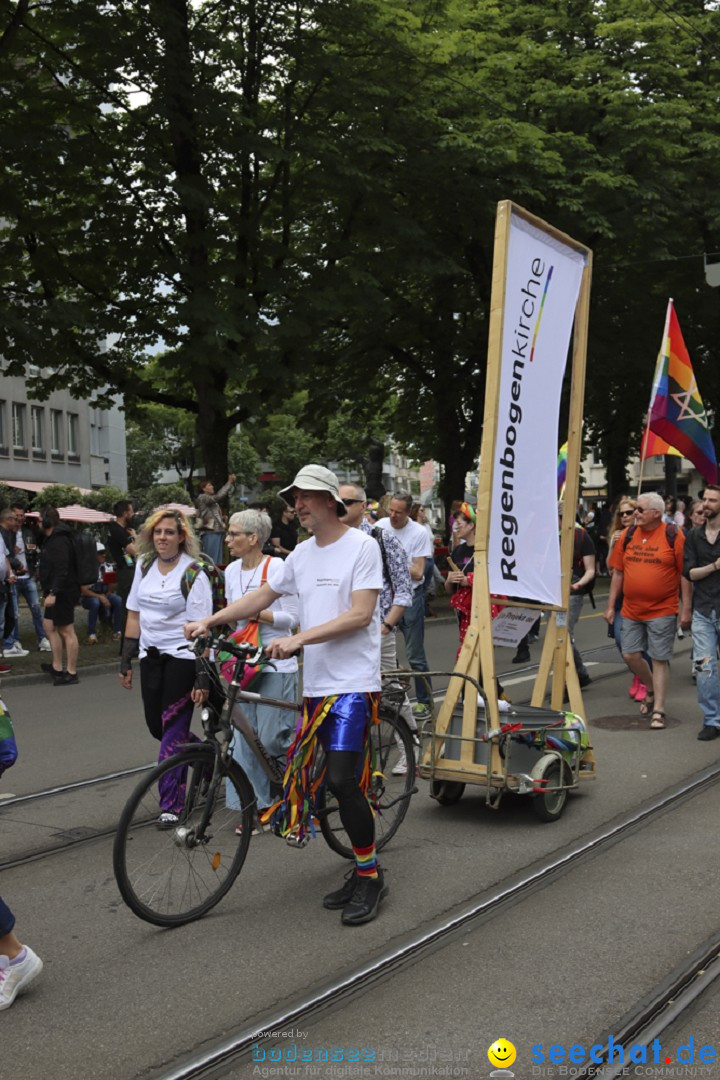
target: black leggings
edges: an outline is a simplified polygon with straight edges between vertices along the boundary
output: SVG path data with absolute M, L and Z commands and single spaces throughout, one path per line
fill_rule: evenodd
M 358 783 L 357 774 L 363 754 L 352 751 L 327 751 L 326 785 L 337 799 L 339 812 L 342 823 L 354 848 L 368 848 L 374 843 L 374 820 L 371 808 Z

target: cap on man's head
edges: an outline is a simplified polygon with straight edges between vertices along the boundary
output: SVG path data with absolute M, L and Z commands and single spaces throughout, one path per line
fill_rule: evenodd
M 316 464 L 309 464 L 300 469 L 291 485 L 280 491 L 280 496 L 294 508 L 295 497 L 292 490 L 297 489 L 308 491 L 324 491 L 332 495 L 335 501 L 339 518 L 347 513 L 346 508 L 339 496 L 339 483 L 335 474 L 327 468 Z
M 96 548 L 97 552 L 104 552 L 106 549 L 104 545 L 100 541 L 96 541 Z

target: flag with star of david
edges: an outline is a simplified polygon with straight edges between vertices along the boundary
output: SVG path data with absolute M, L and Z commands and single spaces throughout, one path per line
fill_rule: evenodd
M 715 449 L 708 426 L 707 417 L 672 300 L 669 300 L 664 335 L 658 362 L 655 384 L 655 392 L 651 406 L 649 427 L 651 431 L 692 461 L 707 483 L 717 483 L 718 470 Z

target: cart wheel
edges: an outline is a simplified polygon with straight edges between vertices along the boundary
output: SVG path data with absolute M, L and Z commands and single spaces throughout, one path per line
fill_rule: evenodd
M 452 805 L 458 802 L 463 794 L 466 786 L 463 782 L 445 781 L 433 781 L 431 784 L 431 796 L 442 805 Z
M 561 816 L 567 800 L 568 790 L 567 785 L 572 784 L 572 775 L 567 763 L 553 756 L 540 763 L 540 767 L 533 770 L 533 778 L 546 780 L 546 788 L 553 789 L 537 795 L 532 798 L 532 807 L 537 817 L 544 822 L 551 822 L 556 820 Z

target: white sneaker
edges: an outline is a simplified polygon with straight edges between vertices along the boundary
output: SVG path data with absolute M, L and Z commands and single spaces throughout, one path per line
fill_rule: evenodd
M 397 762 L 391 771 L 391 775 L 396 776 L 403 776 L 407 775 L 408 769 L 406 754 L 402 752 Z
M 43 962 L 30 948 L 26 946 L 26 955 L 23 961 L 17 964 L 11 964 L 8 957 L 4 955 L 0 956 L 0 1010 L 7 1009 L 12 1005 L 15 998 L 42 970 Z
M 13 643 L 12 648 L 5 648 L 3 652 L 3 657 L 23 657 L 29 655 L 29 651 L 23 648 L 20 642 L 17 641 Z
M 49 640 L 46 638 L 44 638 L 39 642 L 38 647 L 39 651 L 47 652 L 51 652 L 51 646 Z

